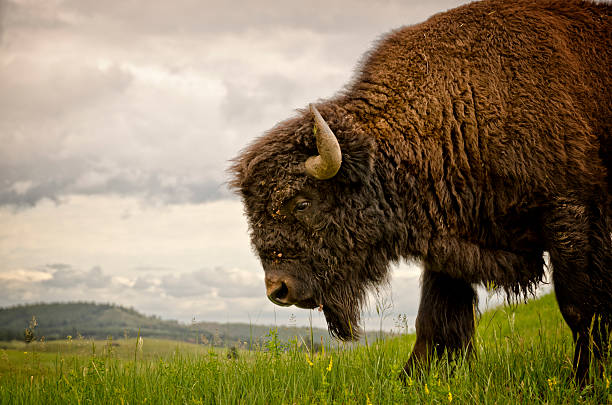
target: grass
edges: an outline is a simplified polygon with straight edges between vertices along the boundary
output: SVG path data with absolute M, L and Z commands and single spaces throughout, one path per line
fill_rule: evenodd
M 397 379 L 414 343 L 414 335 L 399 336 L 369 343 L 365 347 L 339 343 L 312 354 L 296 341 L 282 345 L 272 332 L 265 347 L 252 351 L 239 350 L 235 357 L 227 350 L 189 344 L 147 339 L 139 347 L 136 339 L 125 339 L 115 342 L 66 341 L 30 344 L 15 343 L 0 351 L 0 403 L 126 403 L 261 404 L 325 403 L 351 404 L 407 403 L 514 404 L 518 403 L 565 404 L 612 404 L 609 376 L 612 366 L 608 361 L 603 374 L 581 390 L 571 381 L 571 336 L 559 313 L 553 296 L 546 296 L 526 305 L 498 308 L 481 316 L 475 345 L 477 357 L 469 361 L 441 362 L 434 364 L 428 372 L 403 384 Z

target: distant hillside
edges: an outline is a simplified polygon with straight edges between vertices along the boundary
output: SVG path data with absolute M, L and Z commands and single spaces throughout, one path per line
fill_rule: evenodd
M 239 342 L 254 342 L 266 336 L 270 330 L 270 326 L 253 325 L 237 323 L 222 323 L 205 322 L 187 325 L 174 321 L 163 320 L 155 316 L 146 316 L 132 309 L 110 304 L 100 304 L 80 302 L 60 303 L 22 305 L 0 309 L 0 340 L 24 340 L 24 334 L 34 316 L 38 324 L 34 332 L 37 339 L 43 337 L 47 340 L 64 339 L 70 335 L 75 339 L 80 335 L 86 338 L 105 339 L 110 335 L 115 339 L 126 336 L 135 337 L 139 329 L 142 337 L 171 339 L 191 342 L 208 343 L 218 346 L 233 345 Z M 300 335 L 306 341 L 310 340 L 310 328 L 302 327 L 278 327 L 278 338 L 286 340 Z M 313 328 L 314 342 L 321 342 L 321 337 L 329 340 L 329 334 L 325 329 Z

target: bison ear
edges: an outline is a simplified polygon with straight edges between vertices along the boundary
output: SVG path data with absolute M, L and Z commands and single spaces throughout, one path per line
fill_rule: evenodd
M 347 131 L 338 139 L 342 153 L 342 164 L 337 175 L 339 181 L 343 181 L 351 183 L 367 183 L 374 172 L 374 158 L 376 150 L 376 143 L 372 136 L 368 136 L 360 131 L 359 132 Z

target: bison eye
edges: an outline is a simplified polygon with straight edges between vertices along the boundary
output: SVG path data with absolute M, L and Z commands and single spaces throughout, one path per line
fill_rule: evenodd
M 300 201 L 295 205 L 294 210 L 296 212 L 302 212 L 309 208 L 311 204 L 310 201 L 305 200 L 301 200 L 303 201 Z

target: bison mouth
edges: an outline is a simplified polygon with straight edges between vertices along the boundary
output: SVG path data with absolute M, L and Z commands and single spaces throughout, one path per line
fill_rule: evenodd
M 295 306 L 304 309 L 312 309 L 322 306 L 316 302 L 314 298 L 310 298 L 305 300 L 299 301 L 295 303 Z
M 278 306 L 288 307 L 294 305 L 299 308 L 304 309 L 313 309 L 318 308 L 323 311 L 328 327 L 330 334 L 344 341 L 354 340 L 359 338 L 359 330 L 358 326 L 359 320 L 359 310 L 353 305 L 340 302 L 331 297 L 328 303 L 324 304 L 318 301 L 313 297 L 295 301 L 290 301 L 280 300 L 275 297 L 283 297 L 283 291 L 279 291 L 274 295 L 268 295 L 269 300 Z
M 312 309 L 322 306 L 319 304 L 317 304 L 315 300 L 311 298 L 293 303 L 286 303 L 278 301 L 270 297 L 268 297 L 272 303 L 273 302 L 276 305 L 284 307 L 288 307 L 294 305 L 299 308 L 304 309 Z
M 294 305 L 299 308 L 306 309 L 312 309 L 319 308 L 324 314 L 331 335 L 345 341 L 354 340 L 359 337 L 359 327 L 361 303 L 365 295 L 365 289 L 358 284 L 359 279 L 341 278 L 323 283 L 314 281 L 307 278 L 292 274 L 272 263 L 268 268 L 264 262 L 266 293 L 271 302 L 279 306 L 288 307 Z
M 358 326 L 359 320 L 359 311 L 355 308 L 348 307 L 343 305 L 339 306 L 333 304 L 327 305 L 317 302 L 313 297 L 292 303 L 287 303 L 277 302 L 271 299 L 275 304 L 286 307 L 293 305 L 302 309 L 313 309 L 318 308 L 323 311 L 328 327 L 330 334 L 341 340 L 346 341 L 355 340 L 359 338 L 359 330 Z

